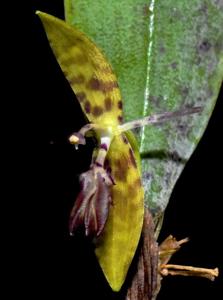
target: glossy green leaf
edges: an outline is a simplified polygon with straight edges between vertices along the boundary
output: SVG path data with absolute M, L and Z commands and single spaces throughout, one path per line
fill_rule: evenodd
M 97 45 L 102 49 L 110 61 L 117 75 L 124 102 L 124 114 L 127 121 L 139 118 L 154 113 L 176 110 L 186 106 L 203 106 L 204 110 L 201 115 L 186 116 L 159 126 L 146 127 L 137 133 L 142 161 L 143 178 L 146 195 L 145 201 L 156 216 L 164 211 L 176 181 L 200 139 L 206 127 L 214 106 L 222 80 L 223 74 L 223 0 L 183 0 L 179 1 L 169 0 L 123 0 L 115 1 L 65 0 L 66 21 L 76 25 L 94 40 Z

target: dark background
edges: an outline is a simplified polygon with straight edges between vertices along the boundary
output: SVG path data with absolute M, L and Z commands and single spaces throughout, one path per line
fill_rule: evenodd
M 15 118 L 14 132 L 18 133 L 18 143 L 11 149 L 17 163 L 11 170 L 19 184 L 11 189 L 22 196 L 15 199 L 16 222 L 13 231 L 19 239 L 10 234 L 13 266 L 8 278 L 16 283 L 9 289 L 17 294 L 21 291 L 23 298 L 74 299 L 95 299 L 99 300 L 122 299 L 120 295 L 113 294 L 106 283 L 94 257 L 92 245 L 79 234 L 73 238 L 69 238 L 67 224 L 69 213 L 78 190 L 78 175 L 88 168 L 93 144 L 90 140 L 87 146 L 81 147 L 81 151 L 75 151 L 66 139 L 73 131 L 77 131 L 86 121 L 75 98 L 62 74 L 50 49 L 40 22 L 34 11 L 38 9 L 63 18 L 63 1 L 36 0 L 19 7 L 11 29 L 13 33 L 13 40 L 18 41 L 13 49 L 13 60 L 14 68 L 13 77 L 18 83 L 16 87 L 9 81 L 8 95 L 13 95 Z M 220 277 L 214 282 L 198 278 L 165 278 L 158 299 L 210 299 L 215 300 L 223 298 L 222 255 L 223 251 L 222 240 L 222 161 L 222 140 L 223 116 L 222 93 L 221 93 L 205 134 L 174 189 L 166 214 L 160 241 L 171 233 L 179 239 L 189 236 L 191 241 L 177 253 L 172 262 L 203 267 L 220 267 Z

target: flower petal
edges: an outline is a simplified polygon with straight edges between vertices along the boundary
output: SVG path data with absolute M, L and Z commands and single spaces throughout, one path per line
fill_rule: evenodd
M 103 230 L 108 217 L 110 202 L 111 204 L 111 191 L 110 187 L 112 183 L 109 176 L 103 168 L 93 167 L 92 169 L 86 172 L 81 175 L 81 183 L 82 187 L 80 192 L 76 200 L 70 216 L 70 220 L 69 227 L 71 235 L 79 226 L 84 225 L 85 231 L 86 236 L 99 236 Z

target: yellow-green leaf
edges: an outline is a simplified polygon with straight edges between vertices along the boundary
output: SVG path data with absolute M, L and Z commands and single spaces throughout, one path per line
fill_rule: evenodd
M 114 291 L 120 290 L 125 278 L 138 244 L 142 228 L 144 209 L 144 195 L 140 175 L 139 157 L 134 139 L 131 133 L 123 134 L 113 137 L 107 156 L 107 162 L 111 169 L 111 175 L 115 183 L 111 189 L 112 202 L 107 222 L 104 231 L 96 243 L 96 255 L 106 278 Z M 61 68 L 70 84 L 79 101 L 83 111 L 89 120 L 102 128 L 101 134 L 110 132 L 111 137 L 115 133 L 118 126 L 122 121 L 122 106 L 121 97 L 117 82 L 116 77 L 104 56 L 95 44 L 84 34 L 77 29 L 54 17 L 42 12 L 37 12 L 42 21 L 48 38 L 53 51 Z

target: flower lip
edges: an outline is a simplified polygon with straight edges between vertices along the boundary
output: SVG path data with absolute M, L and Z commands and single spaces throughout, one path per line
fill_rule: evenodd
M 84 226 L 85 230 L 85 235 L 93 237 L 94 236 L 98 237 L 102 232 L 106 223 L 108 217 L 109 209 L 111 202 L 111 187 L 113 184 L 111 177 L 104 168 L 94 165 L 91 169 L 84 173 L 80 175 L 81 190 L 78 195 L 70 215 L 69 229 L 71 236 L 78 227 Z

